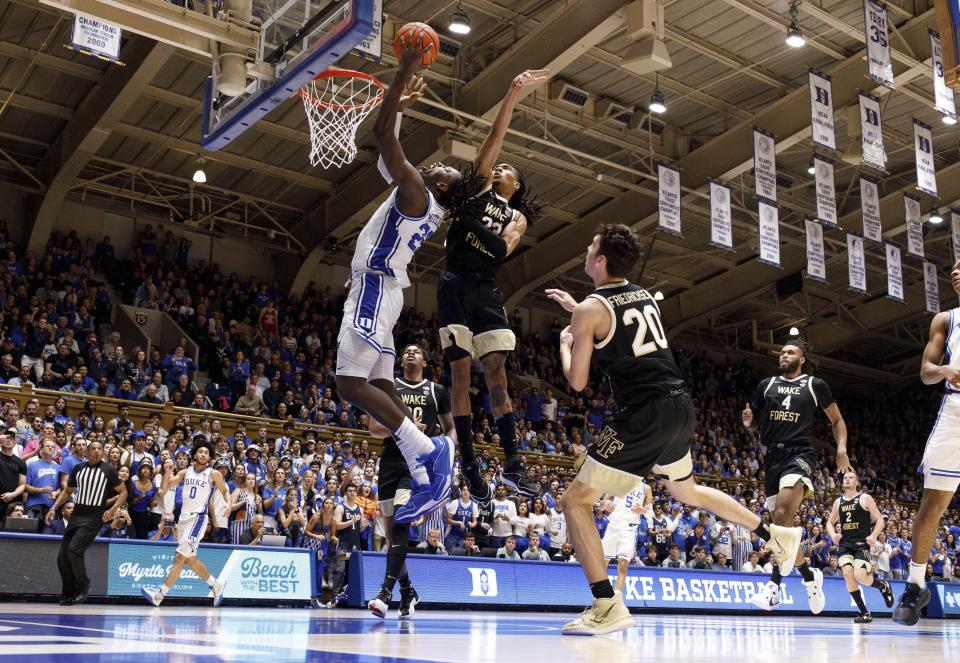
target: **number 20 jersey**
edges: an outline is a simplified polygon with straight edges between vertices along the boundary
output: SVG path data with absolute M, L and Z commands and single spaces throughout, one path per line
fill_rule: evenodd
M 652 295 L 640 286 L 624 281 L 599 287 L 589 296 L 602 302 L 611 314 L 611 324 L 607 337 L 595 343 L 593 357 L 599 370 L 608 378 L 617 405 L 621 408 L 683 386 L 684 381 L 670 349 L 660 317 L 659 309 Z
M 775 376 L 761 381 L 751 404 L 754 418 L 759 424 L 761 442 L 768 447 L 772 444 L 781 444 L 787 447 L 810 447 L 810 432 L 816 410 L 828 408 L 834 401 L 831 388 L 821 379 L 803 374 L 796 378 L 788 379 L 781 376 Z

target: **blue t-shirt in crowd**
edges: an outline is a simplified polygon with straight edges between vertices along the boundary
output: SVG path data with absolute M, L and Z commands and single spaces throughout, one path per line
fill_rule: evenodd
M 26 484 L 36 488 L 50 487 L 52 492 L 41 494 L 28 494 L 25 504 L 27 508 L 38 505 L 52 506 L 54 502 L 52 491 L 59 489 L 59 479 L 60 465 L 52 461 L 38 460 L 27 465 Z
M 284 504 L 286 497 L 287 490 L 282 486 L 275 488 L 268 484 L 263 486 L 262 491 L 262 497 L 265 502 L 276 494 L 276 498 L 270 506 L 264 508 L 264 515 L 276 517 L 279 509 Z

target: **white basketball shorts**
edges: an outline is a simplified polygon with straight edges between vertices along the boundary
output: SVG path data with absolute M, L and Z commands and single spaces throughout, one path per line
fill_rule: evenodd
M 353 273 L 349 295 L 344 305 L 344 314 L 338 337 L 336 374 L 364 378 L 368 380 L 383 379 L 392 381 L 396 353 L 393 337 L 393 330 L 403 307 L 403 289 L 395 279 L 373 272 Z
M 208 514 L 206 512 L 199 514 L 182 514 L 177 526 L 178 545 L 175 551 L 185 557 L 195 557 L 200 543 L 206 532 L 208 518 Z
M 602 541 L 604 558 L 608 560 L 617 559 L 623 559 L 632 560 L 636 553 L 637 527 L 620 527 L 612 528 L 608 527 L 604 534 Z
M 919 470 L 924 474 L 924 488 L 949 492 L 955 492 L 960 484 L 960 394 L 946 394 L 943 398 L 938 416 L 928 439 Z

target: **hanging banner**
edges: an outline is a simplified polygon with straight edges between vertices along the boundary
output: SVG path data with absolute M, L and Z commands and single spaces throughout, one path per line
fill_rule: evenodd
M 832 91 L 832 78 L 811 68 L 809 72 L 809 82 L 811 101 L 811 128 L 813 141 L 822 146 L 836 151 L 835 126 Z
M 777 199 L 775 141 L 773 135 L 754 127 L 754 150 L 755 162 L 754 166 L 755 194 L 758 198 L 764 198 L 775 203 Z
M 861 141 L 862 157 L 865 165 L 881 171 L 886 172 L 886 163 L 887 159 L 884 148 L 880 110 L 880 103 L 879 99 L 860 91 L 859 98 L 861 125 Z
M 900 248 L 895 245 L 890 243 L 886 243 L 887 296 L 901 303 L 904 303 L 904 295 L 902 278 L 901 255 Z
M 76 13 L 71 38 L 71 44 L 74 50 L 103 59 L 119 63 L 119 53 L 121 45 L 122 31 L 121 27 L 91 16 Z
M 940 312 L 939 290 L 936 265 L 932 262 L 923 261 L 925 303 L 927 312 L 935 315 Z
M 848 282 L 849 288 L 861 293 L 866 294 L 867 290 L 865 257 L 864 242 L 862 238 L 849 232 L 847 236 L 848 254 Z
M 659 216 L 659 228 L 668 233 L 677 236 L 681 236 L 681 208 L 680 171 L 675 167 L 666 163 L 658 162 Z
M 915 152 L 917 176 L 917 187 L 922 191 L 937 198 L 937 187 L 932 139 L 932 128 L 914 117 L 913 121 L 915 144 Z
M 956 108 L 953 90 L 947 86 L 945 81 L 942 49 L 939 34 L 930 29 L 929 33 L 931 44 L 931 56 L 933 73 L 935 108 L 945 115 L 956 119 Z
M 872 0 L 864 0 L 864 19 L 867 51 L 868 71 L 871 78 L 892 89 L 894 85 L 892 61 L 889 46 L 889 32 L 886 9 L 885 5 L 877 3 Z
M 834 175 L 834 166 L 832 161 L 816 154 L 814 156 L 817 214 L 819 221 L 832 226 L 838 226 L 838 221 Z
M 777 267 L 781 267 L 780 256 L 778 206 L 773 201 L 758 200 L 759 228 L 758 242 L 761 262 Z
M 718 180 L 710 179 L 711 199 L 711 244 L 729 250 L 733 249 L 731 202 L 729 185 Z
M 880 206 L 878 185 L 876 181 L 861 174 L 860 179 L 861 205 L 863 233 L 865 238 L 878 243 L 882 241 L 882 230 L 880 214 Z
M 907 247 L 908 253 L 923 258 L 924 252 L 921 203 L 918 198 L 909 194 L 904 194 L 905 216 L 905 221 L 907 240 Z
M 823 227 L 815 220 L 808 218 L 805 219 L 806 233 L 806 242 L 807 274 L 809 278 L 826 283 L 826 271 L 823 238 Z
M 960 211 L 953 209 L 951 212 L 951 227 L 952 235 L 953 257 L 954 262 L 960 261 Z

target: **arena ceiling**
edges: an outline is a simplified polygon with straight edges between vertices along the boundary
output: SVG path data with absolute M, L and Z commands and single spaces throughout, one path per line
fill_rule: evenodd
M 663 292 L 662 311 L 674 334 L 740 349 L 763 349 L 797 325 L 839 369 L 878 380 L 914 373 L 927 326 L 919 262 L 904 259 L 907 304 L 888 301 L 882 252 L 868 250 L 868 296 L 851 293 L 846 288 L 846 244 L 842 232 L 825 233 L 829 286 L 808 280 L 792 295 L 789 285 L 805 267 L 803 217 L 814 213 L 807 69 L 812 66 L 833 75 L 839 149 L 856 152 L 857 144 L 847 136 L 844 106 L 856 105 L 858 88 L 881 96 L 889 175 L 880 184 L 885 237 L 904 241 L 902 193 L 915 187 L 911 117 L 933 125 L 939 184 L 944 205 L 960 198 L 959 128 L 943 126 L 933 106 L 928 29 L 936 23 L 930 1 L 889 1 L 896 90 L 887 91 L 865 76 L 861 0 L 802 2 L 799 17 L 808 45 L 796 50 L 785 45 L 788 0 L 665 0 L 665 39 L 673 64 L 658 77 L 669 111 L 654 118 L 646 112 L 656 75 L 633 73 L 623 61 L 633 42 L 624 32 L 624 1 L 465 0 L 473 30 L 455 43 L 443 28 L 457 3 L 446 0 L 385 0 L 388 27 L 416 19 L 433 23 L 458 54 L 444 57 L 428 71 L 429 97 L 407 114 L 401 135 L 409 160 L 419 163 L 449 156 L 451 143 L 461 149 L 478 148 L 497 104 L 512 77 L 525 68 L 550 67 L 556 79 L 590 94 L 582 108 L 557 99 L 558 86 L 538 90 L 519 102 L 502 157 L 525 170 L 546 210 L 504 269 L 503 285 L 510 302 L 551 309 L 542 288 L 559 285 L 582 295 L 589 285 L 581 272 L 582 255 L 598 223 L 629 222 L 650 239 L 657 224 L 656 159 L 672 160 L 682 168 L 684 237 L 658 236 L 646 266 L 644 285 Z M 306 120 L 298 101 L 292 99 L 222 152 L 205 154 L 207 184 L 190 182 L 199 148 L 201 86 L 211 67 L 203 58 L 133 35 L 123 47 L 123 69 L 61 48 L 69 40 L 70 16 L 32 0 L 0 0 L 0 178 L 49 201 L 65 198 L 159 214 L 203 231 L 243 235 L 277 250 L 307 256 L 316 245 L 326 248 L 323 259 L 347 264 L 351 240 L 387 190 L 376 170 L 369 122 L 358 135 L 359 159 L 339 171 L 309 167 Z M 777 134 L 783 270 L 757 262 L 751 127 L 756 124 Z M 709 200 L 702 194 L 711 176 L 733 184 L 735 252 L 709 246 Z M 842 227 L 860 232 L 858 165 L 839 161 L 836 176 Z M 940 287 L 944 307 L 956 305 L 944 269 L 950 260 L 949 224 L 925 230 L 926 252 L 944 272 Z M 417 253 L 417 277 L 432 280 L 442 266 L 442 235 Z M 387 52 L 380 65 L 350 56 L 341 63 L 389 79 L 395 59 Z M 604 113 L 611 102 L 628 110 L 621 121 Z

